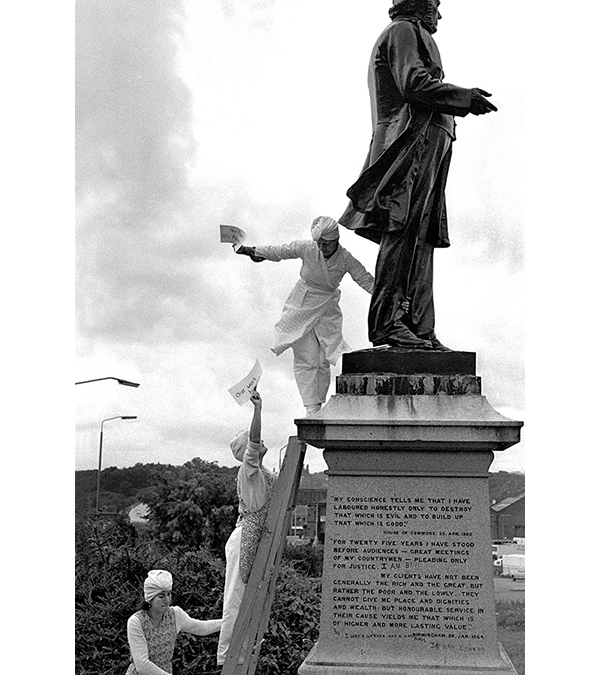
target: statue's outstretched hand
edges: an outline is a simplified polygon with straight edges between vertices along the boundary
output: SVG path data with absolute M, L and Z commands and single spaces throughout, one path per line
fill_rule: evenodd
M 471 96 L 470 113 L 476 115 L 486 114 L 492 111 L 498 111 L 497 107 L 485 98 L 491 96 L 491 94 L 479 88 L 473 88 L 471 91 Z
M 237 254 L 246 255 L 251 258 L 252 262 L 261 262 L 265 260 L 265 258 L 257 254 L 254 247 L 246 246 L 240 246 L 236 251 Z

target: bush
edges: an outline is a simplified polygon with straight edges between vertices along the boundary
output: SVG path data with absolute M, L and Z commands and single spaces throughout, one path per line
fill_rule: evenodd
M 498 629 L 498 639 L 501 642 L 519 675 L 525 675 L 525 603 L 512 601 L 498 601 L 496 604 L 496 617 Z
M 158 568 L 170 570 L 174 577 L 173 603 L 180 606 L 195 618 L 207 619 L 221 617 L 224 570 L 222 561 L 205 551 L 174 550 L 169 552 L 160 542 L 136 539 L 135 534 L 124 522 L 88 521 L 77 526 L 76 535 L 76 614 L 75 619 L 76 641 L 76 672 L 80 675 L 104 675 L 110 673 L 125 673 L 130 660 L 126 631 L 127 619 L 141 607 L 143 582 L 149 570 Z M 193 672 L 202 673 L 214 670 L 217 636 L 198 637 L 180 633 L 173 662 L 176 668 L 194 668 Z
M 523 602 L 503 601 L 498 601 L 496 604 L 496 614 L 497 626 L 514 630 L 524 630 L 525 624 L 525 606 Z
M 143 582 L 149 569 L 168 569 L 174 576 L 173 604 L 180 606 L 194 618 L 207 619 L 220 617 L 222 612 L 222 597 L 225 570 L 223 561 L 206 549 L 191 550 L 181 547 L 169 550 L 163 542 L 138 536 L 135 529 L 124 520 L 88 520 L 76 526 L 76 672 L 80 675 L 124 675 L 129 663 L 129 651 L 126 632 L 127 619 L 141 606 Z M 268 628 L 261 650 L 257 675 L 276 675 L 296 672 L 318 637 L 321 580 L 303 574 L 306 560 L 318 559 L 318 552 L 303 551 L 296 560 L 282 562 L 280 569 Z M 179 633 L 173 661 L 174 671 L 200 675 L 215 671 L 218 635 L 202 637 Z
M 321 580 L 301 575 L 289 562 L 283 561 L 280 568 L 267 632 L 262 646 L 256 675 L 285 675 L 296 672 L 318 638 L 320 610 Z
M 310 544 L 304 545 L 286 545 L 283 555 L 283 559 L 292 565 L 296 570 L 304 575 L 314 577 L 321 577 L 323 565 L 323 545 L 314 546 Z

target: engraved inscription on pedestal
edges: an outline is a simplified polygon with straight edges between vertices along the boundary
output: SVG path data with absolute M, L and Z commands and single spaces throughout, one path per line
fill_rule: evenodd
M 434 477 L 363 477 L 331 476 L 329 488 L 326 553 L 325 557 L 320 641 L 322 650 L 327 651 L 327 643 L 337 644 L 347 664 L 370 662 L 415 663 L 437 665 L 484 665 L 497 659 L 498 651 L 491 577 L 492 571 L 489 543 L 489 522 L 486 479 L 460 478 L 451 481 Z

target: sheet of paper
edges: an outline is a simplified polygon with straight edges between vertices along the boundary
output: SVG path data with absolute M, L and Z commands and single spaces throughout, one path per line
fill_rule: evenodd
M 221 243 L 229 243 L 233 244 L 236 250 L 241 246 L 246 239 L 246 233 L 242 229 L 235 226 L 220 224 L 220 239 Z
M 239 382 L 227 390 L 240 406 L 250 400 L 251 394 L 258 385 L 262 373 L 262 369 L 258 358 L 248 374 Z

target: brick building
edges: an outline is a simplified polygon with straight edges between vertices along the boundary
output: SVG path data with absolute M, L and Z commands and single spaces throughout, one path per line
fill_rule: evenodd
M 289 535 L 300 537 L 312 543 L 316 538 L 320 543 L 324 543 L 327 490 L 323 488 L 312 489 L 306 488 L 300 488 L 297 493 L 296 500 L 296 504 L 291 518 Z
M 494 504 L 490 508 L 492 541 L 507 540 L 512 540 L 514 537 L 525 538 L 525 493 L 522 493 L 515 497 L 506 498 Z

